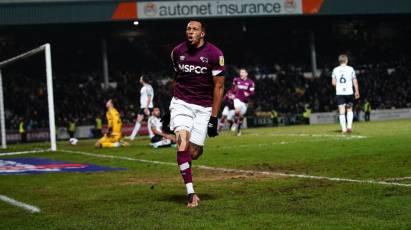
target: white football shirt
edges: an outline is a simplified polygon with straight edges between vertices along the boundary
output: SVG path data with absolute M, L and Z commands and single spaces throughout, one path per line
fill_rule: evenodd
M 148 120 L 148 125 L 149 137 L 151 138 L 155 136 L 155 135 L 152 130 L 152 128 L 160 132 L 162 132 L 162 123 L 160 118 L 154 116 L 150 116 Z
M 332 78 L 336 80 L 336 95 L 352 95 L 354 94 L 353 87 L 353 80 L 357 78 L 356 77 L 355 71 L 352 66 L 342 65 L 333 69 L 332 76 Z
M 151 97 L 149 105 L 149 108 L 153 108 L 153 105 L 154 91 L 151 85 L 150 84 L 146 84 L 141 88 L 140 93 L 140 108 L 144 109 L 146 107 L 148 98 L 150 95 Z

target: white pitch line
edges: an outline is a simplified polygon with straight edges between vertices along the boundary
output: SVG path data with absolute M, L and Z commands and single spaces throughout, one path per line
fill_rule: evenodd
M 355 139 L 363 139 L 367 138 L 367 136 L 359 135 L 354 135 L 334 134 L 316 134 L 298 133 L 272 133 L 267 135 L 273 136 L 277 136 L 282 137 L 280 136 L 297 137 L 315 137 L 320 138 L 324 137 L 329 138 L 342 139 L 346 140 Z M 261 136 L 261 134 L 259 133 L 252 133 L 254 134 L 250 134 L 250 136 Z M 266 136 L 266 134 L 264 134 L 262 135 Z
M 171 165 L 176 166 L 176 164 L 175 163 L 167 162 L 155 161 L 149 160 L 139 159 L 128 157 L 116 156 L 112 155 L 108 155 L 98 154 L 80 151 L 64 150 L 59 150 L 57 151 L 69 153 L 74 153 L 89 156 L 102 158 L 117 159 L 125 160 L 134 161 L 145 163 L 159 164 L 164 165 Z
M 25 154 L 36 153 L 40 153 L 50 151 L 48 150 L 30 150 L 28 151 L 14 152 L 0 153 L 0 156 L 18 155 Z
M 273 136 L 285 136 L 296 137 L 294 136 L 303 137 L 320 137 L 318 138 L 325 137 L 329 137 L 343 139 L 363 139 L 368 137 L 366 136 L 359 135 L 343 134 L 316 134 L 298 133 L 290 133 L 286 134 L 274 133 L 270 135 Z
M 3 195 L 0 195 L 0 200 L 4 201 L 5 202 L 14 206 L 16 206 L 24 209 L 33 213 L 41 212 L 40 211 L 40 209 L 38 207 L 27 204 L 13 199 Z
M 301 174 L 295 174 L 283 173 L 275 172 L 263 171 L 243 170 L 237 169 L 217 168 L 206 166 L 200 165 L 196 167 L 202 169 L 221 171 L 228 172 L 233 172 L 251 174 L 257 174 L 273 176 L 289 177 L 300 178 L 310 179 L 327 180 L 333 181 L 348 182 L 361 183 L 370 184 L 391 185 L 407 187 L 411 187 L 411 184 L 405 184 L 382 181 L 366 180 L 361 180 L 342 178 L 329 177 L 321 176 L 316 176 Z
M 411 187 L 411 184 L 405 184 L 393 182 L 380 181 L 370 180 L 361 180 L 344 178 L 317 176 L 301 174 L 294 174 L 275 172 L 262 171 L 246 170 L 225 168 L 213 167 L 202 165 L 197 165 L 192 167 L 208 170 L 220 171 L 225 172 L 230 172 L 252 174 L 258 174 L 272 176 L 276 176 L 296 178 L 314 179 L 319 180 L 324 180 L 344 182 L 360 183 L 365 184 L 372 184 L 385 185 L 407 187 Z M 140 159 L 110 155 L 104 155 L 78 151 L 64 150 L 58 150 L 62 152 L 72 153 L 101 158 L 119 159 L 126 160 L 135 161 L 145 163 L 157 164 L 174 166 L 178 167 L 176 163 L 156 161 Z
M 299 143 L 320 142 L 331 140 L 343 141 L 348 140 L 355 140 L 364 139 L 368 137 L 366 136 L 354 135 L 345 135 L 339 134 L 341 135 L 334 134 L 336 135 L 326 134 L 305 134 L 301 133 L 303 134 L 271 134 L 271 136 L 275 136 L 306 137 L 324 137 L 329 139 L 315 139 L 296 141 L 285 141 L 268 143 L 252 144 L 231 145 L 229 146 L 217 146 L 214 148 L 223 149 L 241 148 L 246 147 L 263 147 L 275 145 L 297 144 Z M 260 136 L 258 135 L 260 134 L 256 133 L 254 134 L 250 134 L 250 136 Z
M 243 148 L 246 147 L 263 147 L 275 145 L 283 145 L 292 144 L 307 143 L 318 142 L 322 142 L 330 140 L 342 141 L 349 140 L 357 140 L 355 139 L 340 138 L 336 138 L 330 139 L 332 138 L 328 139 L 314 139 L 298 141 L 285 141 L 268 143 L 252 144 L 248 144 L 232 145 L 218 146 L 214 146 L 214 148 L 223 149 Z
M 389 178 L 383 180 L 385 181 L 398 181 L 407 180 L 411 180 L 411 176 L 409 176 L 407 177 L 393 178 Z

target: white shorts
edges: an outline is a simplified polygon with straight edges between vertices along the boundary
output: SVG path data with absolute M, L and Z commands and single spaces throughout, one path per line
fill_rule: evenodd
M 240 110 L 240 114 L 243 115 L 247 112 L 247 104 L 236 98 L 235 100 L 234 98 L 234 106 L 236 110 L 238 109 Z
M 193 104 L 188 103 L 184 101 L 173 97 L 170 104 L 170 111 L 171 115 L 170 122 L 170 128 L 175 132 L 183 130 L 187 130 L 190 134 L 190 142 L 199 146 L 203 146 L 207 133 L 207 126 L 211 115 L 212 107 L 205 107 Z
M 235 110 L 234 109 L 230 110 L 228 106 L 225 106 L 222 112 L 222 116 L 228 117 L 227 118 L 227 120 L 234 120 L 235 112 Z

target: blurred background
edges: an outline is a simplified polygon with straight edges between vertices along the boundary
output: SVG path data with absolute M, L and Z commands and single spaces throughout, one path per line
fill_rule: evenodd
M 165 111 L 172 95 L 172 73 L 170 53 L 174 46 L 185 40 L 185 27 L 190 18 L 199 18 L 206 26 L 206 39 L 221 48 L 225 55 L 226 73 L 226 83 L 227 89 L 241 66 L 247 68 L 256 85 L 256 94 L 251 100 L 247 114 L 249 126 L 271 126 L 272 111 L 277 111 L 279 125 L 304 124 L 304 113 L 308 107 L 313 114 L 336 113 L 335 93 L 331 83 L 331 71 L 338 63 L 338 54 L 348 53 L 350 63 L 356 70 L 360 85 L 361 97 L 356 106 L 357 120 L 363 120 L 363 107 L 366 99 L 371 105 L 373 110 L 393 110 L 411 107 L 411 22 L 411 2 L 405 0 L 385 1 L 324 0 L 192 1 L 137 1 L 131 2 L 107 0 L 50 0 L 46 1 L 28 0 L 3 0 L 0 4 L 0 60 L 4 60 L 49 42 L 52 52 L 54 95 L 57 126 L 62 128 L 59 138 L 66 138 L 64 132 L 70 120 L 74 120 L 77 126 L 93 127 L 97 116 L 105 117 L 105 100 L 113 98 L 116 106 L 121 113 L 124 123 L 132 125 L 139 107 L 139 75 L 147 75 L 155 91 L 155 104 Z M 48 117 L 44 57 L 39 55 L 2 69 L 5 103 L 6 125 L 9 134 L 17 132 L 20 119 L 25 119 L 28 130 L 48 130 Z

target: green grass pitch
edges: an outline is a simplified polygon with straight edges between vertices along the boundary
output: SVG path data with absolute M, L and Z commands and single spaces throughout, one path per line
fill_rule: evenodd
M 206 139 L 205 154 L 194 163 L 193 175 L 195 188 L 201 199 L 200 207 L 188 210 L 185 206 L 185 189 L 175 162 L 175 148 L 152 149 L 148 144 L 148 137 L 140 137 L 128 147 L 116 149 L 94 149 L 92 140 L 80 140 L 78 146 L 71 146 L 64 142 L 58 142 L 59 151 L 13 156 L 1 156 L 0 158 L 25 157 L 34 157 L 115 167 L 124 167 L 128 170 L 90 173 L 50 173 L 31 175 L 0 175 L 0 194 L 40 208 L 41 212 L 31 213 L 24 209 L 0 201 L 0 229 L 196 229 L 411 229 L 411 119 L 385 122 L 355 123 L 353 135 L 341 135 L 337 124 L 250 129 L 245 130 L 240 138 L 228 131 L 215 138 Z M 31 145 L 16 145 L 11 147 L 16 150 L 31 149 Z M 195 167 L 199 165 L 213 167 L 208 169 Z M 157 164 L 152 161 L 174 163 L 170 164 Z M 302 178 L 297 176 L 319 176 L 314 178 Z M 329 180 L 338 178 L 344 181 Z M 220 168 L 236 170 L 225 171 Z

